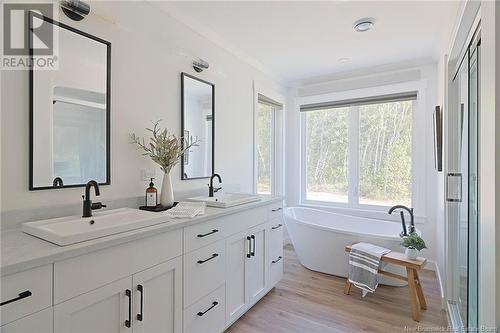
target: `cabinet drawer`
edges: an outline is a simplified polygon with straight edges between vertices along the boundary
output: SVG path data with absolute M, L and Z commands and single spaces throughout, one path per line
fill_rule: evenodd
M 283 254 L 283 230 L 284 226 L 282 221 L 278 219 L 279 220 L 274 220 L 270 222 L 269 246 L 270 259 L 274 260 L 277 257 Z
M 0 327 L 0 333 L 53 333 L 53 309 L 54 308 L 50 307 L 43 310 L 28 316 L 22 318 Z
M 281 254 L 270 258 L 269 267 L 269 288 L 273 287 L 282 279 L 283 275 L 283 253 Z
M 18 273 L 1 277 L 0 286 L 1 284 L 1 292 L 0 297 L 3 304 L 0 308 L 1 325 L 6 324 L 22 317 L 33 313 L 39 311 L 52 305 L 52 265 L 47 265 Z
M 225 266 L 226 262 L 225 247 L 225 241 L 222 240 L 189 253 L 184 256 L 184 306 L 187 307 L 193 303 L 217 288 L 225 282 Z
M 202 333 L 219 333 L 223 331 L 225 324 L 225 286 L 223 285 L 215 291 L 189 307 L 184 312 L 184 332 L 195 333 L 199 332 Z
M 186 253 L 202 247 L 225 238 L 236 233 L 265 222 L 267 218 L 267 214 L 266 207 L 260 207 L 247 210 L 238 213 L 225 216 L 209 221 L 184 228 L 184 252 Z
M 55 304 L 98 288 L 106 284 L 131 275 L 163 262 L 167 261 L 182 254 L 182 228 L 168 232 L 127 243 L 54 263 L 54 300 Z
M 274 203 L 267 206 L 268 214 L 268 220 L 277 219 L 281 219 L 283 215 L 283 202 L 281 201 Z

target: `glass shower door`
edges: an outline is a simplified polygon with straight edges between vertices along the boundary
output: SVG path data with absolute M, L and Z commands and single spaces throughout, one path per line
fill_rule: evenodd
M 452 294 L 449 301 L 453 316 L 457 319 L 457 325 L 466 328 L 477 328 L 477 296 L 478 252 L 477 248 L 478 216 L 478 188 L 477 184 L 478 174 L 478 123 L 479 107 L 478 103 L 479 79 L 479 60 L 480 44 L 476 41 L 467 51 L 454 80 L 457 96 L 456 113 L 450 114 L 452 127 L 450 131 L 452 135 L 449 147 L 456 157 L 451 161 L 449 170 L 455 170 L 448 174 L 448 186 L 450 186 L 450 177 L 455 179 L 456 194 L 451 200 L 448 192 L 448 199 L 451 210 L 450 231 L 454 240 L 452 247 L 453 255 L 450 259 L 452 263 Z

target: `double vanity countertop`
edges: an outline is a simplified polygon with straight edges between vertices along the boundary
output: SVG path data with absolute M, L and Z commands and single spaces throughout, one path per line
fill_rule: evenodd
M 213 219 L 270 204 L 284 200 L 281 196 L 262 196 L 260 201 L 227 208 L 220 208 L 206 207 L 205 214 L 197 216 L 191 219 L 187 218 L 171 218 L 164 212 L 151 212 L 151 219 L 157 219 L 159 215 L 163 215 L 165 218 L 164 222 L 141 228 L 107 236 L 65 246 L 60 246 L 27 234 L 22 231 L 20 227 L 15 229 L 2 230 L 0 241 L 0 275 L 2 276 L 11 274 L 91 252 L 124 243 L 154 235 L 160 233 L 204 222 Z

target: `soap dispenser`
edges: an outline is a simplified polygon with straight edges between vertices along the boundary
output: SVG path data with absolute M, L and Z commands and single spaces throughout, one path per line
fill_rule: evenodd
M 146 206 L 149 207 L 156 207 L 158 201 L 157 190 L 154 186 L 153 179 L 155 178 L 151 178 L 151 181 L 148 188 L 146 190 Z

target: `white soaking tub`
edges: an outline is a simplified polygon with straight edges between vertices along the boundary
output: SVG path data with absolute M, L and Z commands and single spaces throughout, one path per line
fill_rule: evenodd
M 396 251 L 402 251 L 401 240 L 399 236 L 402 226 L 398 223 L 339 214 L 317 209 L 298 207 L 290 207 L 285 209 L 285 221 L 288 232 L 299 260 L 303 266 L 312 270 L 342 277 L 346 277 L 348 273 L 348 255 L 345 251 L 345 246 L 357 242 L 367 242 Z M 403 286 L 407 283 L 397 279 L 379 275 L 379 283 L 394 286 Z M 406 271 L 402 267 L 389 264 L 384 267 L 384 270 L 406 276 Z

